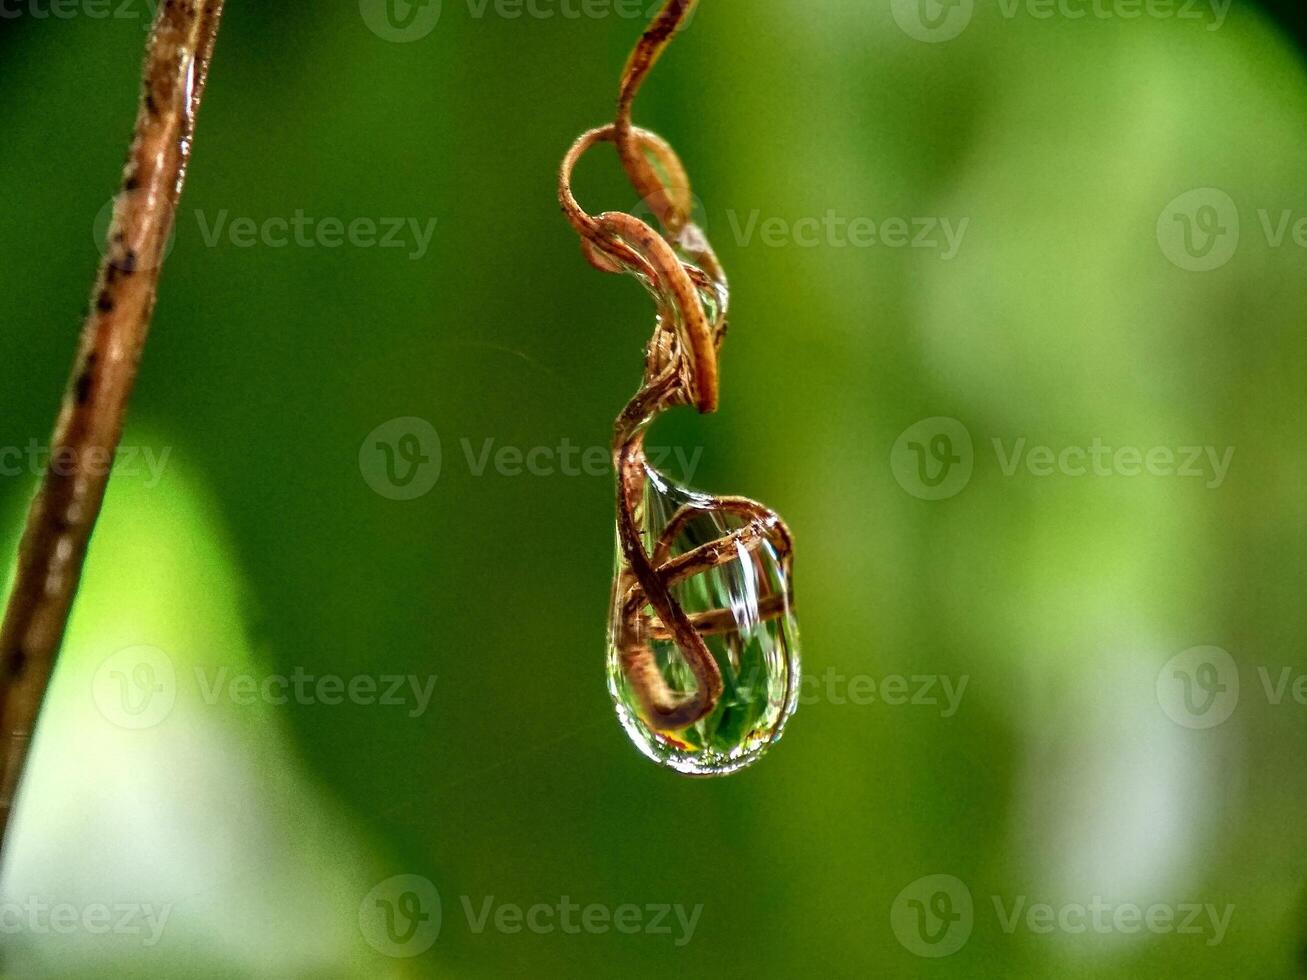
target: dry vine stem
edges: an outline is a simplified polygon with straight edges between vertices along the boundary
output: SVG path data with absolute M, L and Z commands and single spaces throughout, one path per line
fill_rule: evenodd
M 678 156 L 665 140 L 632 124 L 632 106 L 644 79 L 697 5 L 697 0 L 668 0 L 638 43 L 623 73 L 616 122 L 581 135 L 567 154 L 561 167 L 559 195 L 564 213 L 582 239 L 583 254 L 601 272 L 632 272 L 647 286 L 659 308 L 659 319 L 647 349 L 644 383 L 616 421 L 613 452 L 618 481 L 617 502 L 618 534 L 625 564 L 614 587 L 621 609 L 617 640 L 624 669 L 648 721 L 666 733 L 683 730 L 711 713 L 724 691 L 721 670 L 702 637 L 734 629 L 733 611 L 721 608 L 689 616 L 669 591 L 676 585 L 766 544 L 773 547 L 788 577 L 792 555 L 791 537 L 781 518 L 760 504 L 740 497 L 710 498 L 706 507 L 740 517 L 745 525 L 721 538 L 672 557 L 673 542 L 703 508 L 687 505 L 674 515 L 649 554 L 640 528 L 649 471 L 644 452 L 644 434 L 656 416 L 670 407 L 688 404 L 707 414 L 718 404 L 718 351 L 725 333 L 728 290 L 725 274 L 703 232 L 690 221 L 690 181 Z M 590 216 L 578 205 L 570 186 L 579 158 L 601 141 L 614 143 L 630 182 L 661 224 L 662 234 L 632 215 L 616 212 Z M 673 640 L 694 676 L 696 687 L 690 694 L 670 690 L 648 640 Z M 784 600 L 768 602 L 761 611 L 766 619 L 785 614 Z
M 0 721 L 4 747 L 0 751 L 0 843 L 7 828 L 37 718 L 67 623 L 93 528 L 103 501 L 110 468 L 100 464 L 116 450 L 156 299 L 159 271 L 186 173 L 195 122 L 220 21 L 223 0 L 167 0 L 160 6 L 147 46 L 140 108 L 123 180 L 123 193 L 117 198 L 106 253 L 91 300 L 72 377 L 55 427 L 50 464 L 28 516 L 13 588 L 0 633 Z

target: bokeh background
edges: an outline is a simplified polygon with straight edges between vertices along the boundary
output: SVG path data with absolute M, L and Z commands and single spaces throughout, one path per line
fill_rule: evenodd
M 1307 747 L 1307 507 L 1303 393 L 1307 386 L 1307 87 L 1295 5 L 725 0 L 707 1 L 652 79 L 635 115 L 678 146 L 735 289 L 720 414 L 669 416 L 651 437 L 691 484 L 766 500 L 794 529 L 807 686 L 785 740 L 756 768 L 722 781 L 686 781 L 638 757 L 615 722 L 602 677 L 613 541 L 611 475 L 592 462 L 638 378 L 652 307 L 635 283 L 590 270 L 555 205 L 555 167 L 573 136 L 610 118 L 619 70 L 652 3 L 541 0 L 532 8 L 447 0 L 396 29 L 373 0 L 314 6 L 230 2 L 130 424 L 33 759 L 0 896 L 6 977 L 368 977 L 627 976 L 1290 977 L 1307 971 L 1303 752 Z M 0 20 L 0 172 L 5 175 L 0 303 L 0 546 L 11 556 L 68 368 L 97 257 L 95 223 L 116 188 L 132 120 L 148 3 L 72 4 L 6 0 Z M 599 150 L 583 167 L 578 189 L 593 211 L 636 206 L 611 156 Z M 358 696 L 265 697 L 295 675 L 404 687 L 388 705 Z M 341 243 L 340 223 L 404 219 L 400 247 Z M 418 475 L 390 480 L 375 447 L 422 448 Z M 309 244 L 277 245 L 298 213 Z M 541 903 L 534 930 L 512 917 Z

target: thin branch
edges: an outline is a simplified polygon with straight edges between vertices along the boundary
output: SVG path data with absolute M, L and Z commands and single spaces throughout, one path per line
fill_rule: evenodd
M 159 274 L 187 170 L 196 115 L 203 94 L 224 0 L 167 0 L 160 7 L 146 48 L 140 109 L 110 230 L 106 255 L 98 274 L 72 375 L 56 425 L 51 447 L 51 463 L 29 512 L 14 584 L 0 633 L 0 846 L 4 840 L 38 715 L 65 631 L 93 529 L 102 505 L 111 468 L 97 464 L 116 450 L 156 299 Z
M 615 141 L 625 170 L 635 189 L 670 233 L 678 233 L 689 220 L 692 199 L 689 179 L 676 154 L 670 151 L 654 154 L 665 173 L 660 175 L 641 151 L 641 147 L 633 137 L 632 110 L 634 101 L 643 83 L 675 36 L 694 13 L 698 0 L 669 0 L 639 40 L 624 70 L 615 125 Z

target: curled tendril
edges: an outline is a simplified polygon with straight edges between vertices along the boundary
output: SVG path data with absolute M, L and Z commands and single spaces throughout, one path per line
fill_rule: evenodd
M 594 144 L 617 141 L 619 130 L 616 124 L 590 130 L 576 141 L 565 158 L 561 172 L 560 199 L 565 213 L 582 238 L 583 252 L 592 265 L 604 272 L 632 272 L 649 287 L 660 307 L 659 334 L 655 335 L 646 383 L 671 364 L 680 369 L 679 394 L 704 413 L 715 411 L 718 399 L 717 350 L 725 330 L 726 279 L 704 234 L 686 218 L 681 224 L 671 240 L 637 217 L 619 211 L 590 216 L 578 205 L 570 186 L 576 163 Z M 630 138 L 638 147 L 670 165 L 683 178 L 685 170 L 669 145 L 650 131 L 631 128 Z M 706 291 L 719 300 L 720 310 L 711 321 L 701 298 Z M 644 197 L 654 209 L 653 197 L 671 198 L 671 190 Z M 674 211 L 661 221 L 679 220 L 680 210 Z M 677 355 L 682 355 L 689 363 L 679 364 Z
M 648 720 L 661 730 L 673 732 L 689 727 L 713 711 L 724 689 L 721 671 L 702 637 L 729 629 L 731 610 L 717 609 L 688 616 L 670 592 L 674 586 L 768 543 L 788 571 L 792 553 L 790 534 L 781 519 L 762 505 L 740 497 L 709 498 L 711 507 L 744 519 L 744 526 L 717 540 L 672 558 L 673 541 L 700 510 L 687 506 L 675 514 L 649 554 L 640 528 L 649 470 L 644 451 L 644 433 L 657 415 L 675 405 L 692 405 L 704 414 L 717 410 L 719 388 L 718 352 L 726 331 L 729 290 L 725 274 L 705 234 L 691 220 L 692 187 L 684 165 L 670 145 L 655 133 L 632 125 L 632 103 L 648 74 L 696 6 L 698 0 L 668 0 L 638 43 L 623 72 L 616 122 L 584 133 L 567 152 L 560 171 L 559 198 L 564 213 L 581 238 L 583 255 L 601 272 L 634 274 L 652 294 L 658 309 L 657 327 L 647 348 L 643 384 L 616 421 L 613 451 L 617 475 L 617 531 L 624 561 L 614 588 L 621 609 L 617 640 L 624 669 Z M 570 186 L 579 160 L 598 143 L 614 143 L 629 181 L 661 225 L 661 232 L 631 214 L 611 211 L 591 216 L 578 203 Z M 671 691 L 648 644 L 649 638 L 674 641 L 696 681 L 692 693 Z M 768 618 L 784 613 L 779 606 L 761 611 Z

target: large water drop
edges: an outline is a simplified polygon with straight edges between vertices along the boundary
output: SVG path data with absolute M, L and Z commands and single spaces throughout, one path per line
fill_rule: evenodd
M 723 775 L 754 763 L 778 739 L 797 704 L 800 674 L 798 630 L 793 608 L 791 544 L 784 524 L 765 507 L 742 498 L 717 498 L 674 483 L 646 464 L 643 497 L 635 515 L 650 562 L 714 660 L 721 677 L 721 694 L 706 714 L 684 727 L 662 726 L 651 689 L 664 699 L 690 699 L 699 683 L 683 649 L 648 601 L 619 542 L 609 635 L 608 680 L 619 720 L 639 750 L 659 764 L 692 775 Z

